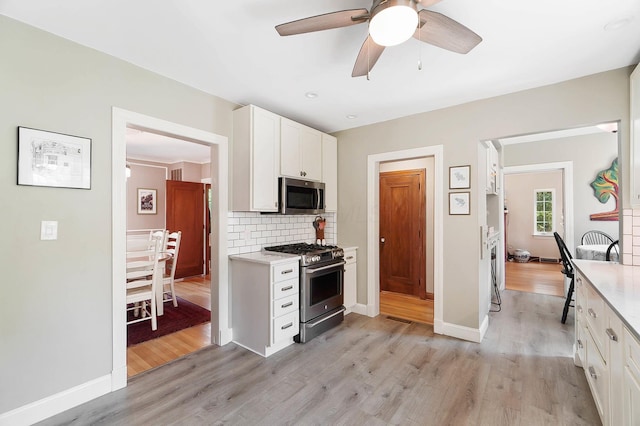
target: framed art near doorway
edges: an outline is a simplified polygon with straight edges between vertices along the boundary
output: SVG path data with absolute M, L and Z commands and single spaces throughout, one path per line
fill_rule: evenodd
M 137 193 L 137 214 L 157 214 L 157 189 L 152 189 L 138 188 Z
M 470 192 L 457 192 L 455 193 L 449 193 L 449 215 L 470 215 Z
M 470 189 L 470 165 L 464 165 L 462 166 L 453 166 L 449 168 L 449 189 Z

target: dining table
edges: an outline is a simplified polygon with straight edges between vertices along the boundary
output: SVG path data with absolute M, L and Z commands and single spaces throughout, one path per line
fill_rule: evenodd
M 163 284 L 166 261 L 172 258 L 173 254 L 169 252 L 164 251 L 159 252 L 158 265 L 157 269 L 154 272 L 153 279 L 155 282 L 156 314 L 161 317 L 164 313 L 164 305 L 163 301 L 164 295 L 164 286 Z M 146 251 L 135 250 L 126 252 L 127 259 L 126 266 L 127 271 L 133 270 L 138 266 L 146 262 L 142 259 L 148 257 L 147 251 Z
M 609 246 L 608 244 L 587 244 L 583 245 L 576 246 L 576 258 L 579 259 L 589 260 L 606 261 L 606 253 Z M 613 249 L 610 254 L 610 261 L 615 262 L 619 262 L 619 256 L 617 252 Z

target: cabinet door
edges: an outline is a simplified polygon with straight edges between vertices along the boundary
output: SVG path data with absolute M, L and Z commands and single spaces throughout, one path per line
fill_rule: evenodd
M 301 169 L 303 173 L 303 178 L 308 180 L 321 181 L 322 177 L 322 133 L 314 129 L 304 126 L 301 128 L 301 136 L 300 140 L 301 144 Z
M 280 119 L 277 115 L 255 107 L 253 111 L 252 164 L 252 207 L 254 211 L 278 211 L 278 173 L 280 130 Z
M 344 254 L 346 262 L 344 276 L 344 306 L 348 309 L 354 306 L 357 302 L 357 267 L 356 248 L 345 250 Z
M 640 424 L 640 344 L 625 327 L 623 333 L 623 343 L 624 347 L 623 354 L 624 359 L 623 398 L 623 418 L 622 420 L 624 425 L 636 425 Z
M 322 134 L 322 181 L 325 185 L 325 211 L 330 212 L 337 212 L 337 139 L 330 135 Z
M 301 156 L 301 125 L 288 119 L 281 118 L 280 161 L 280 174 L 283 176 L 293 177 L 298 179 L 303 178 L 302 174 L 302 170 L 300 162 Z

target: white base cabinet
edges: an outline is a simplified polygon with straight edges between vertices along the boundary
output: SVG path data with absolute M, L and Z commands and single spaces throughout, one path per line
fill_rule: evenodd
M 239 345 L 266 357 L 294 343 L 293 337 L 299 333 L 299 264 L 297 259 L 266 262 L 255 261 L 260 255 L 231 255 L 231 288 L 233 341 Z M 277 256 L 262 255 L 262 260 Z
M 343 291 L 344 297 L 344 305 L 346 309 L 345 313 L 350 313 L 357 302 L 357 247 L 344 248 L 345 267 L 344 278 L 344 287 Z
M 620 425 L 628 423 L 621 423 L 622 411 L 621 390 L 623 360 L 621 339 L 623 334 L 623 326 L 621 321 L 587 279 L 576 270 L 575 283 L 575 354 L 576 364 L 583 367 L 584 371 L 603 425 Z

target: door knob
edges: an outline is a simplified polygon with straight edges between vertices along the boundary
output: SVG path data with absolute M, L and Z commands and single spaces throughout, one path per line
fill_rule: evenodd
M 380 242 L 383 243 L 385 243 L 385 238 L 380 238 Z

